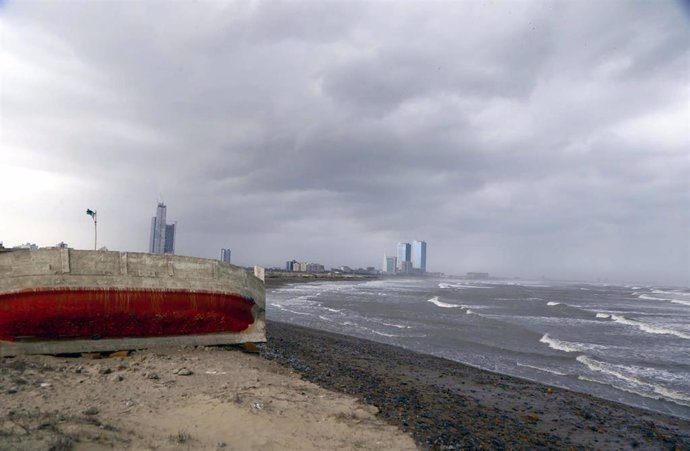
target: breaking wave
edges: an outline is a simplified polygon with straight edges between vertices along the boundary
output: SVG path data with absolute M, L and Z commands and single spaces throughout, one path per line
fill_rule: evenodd
M 548 345 L 550 348 L 566 352 L 582 352 L 595 349 L 599 349 L 606 348 L 605 346 L 593 344 L 585 343 L 570 342 L 557 339 L 550 336 L 546 332 L 539 341 Z
M 562 376 L 566 376 L 568 374 L 556 370 L 543 367 L 526 364 L 521 363 L 517 361 L 517 366 L 530 368 L 532 369 L 536 369 L 536 370 L 549 373 Z
M 433 303 L 435 305 L 439 307 L 446 308 L 459 308 L 463 306 L 455 304 L 450 304 L 439 301 L 439 297 L 438 296 L 434 296 L 433 298 L 427 300 L 427 302 Z
M 615 315 L 611 315 L 610 317 L 614 322 L 627 325 L 636 327 L 641 330 L 645 332 L 654 334 L 671 335 L 681 338 L 686 339 L 690 339 L 690 335 L 671 329 L 642 322 L 628 319 L 623 316 Z
M 597 318 L 605 319 L 609 319 L 611 318 L 611 314 L 603 313 L 601 313 L 597 312 L 595 316 Z
M 548 303 L 547 301 L 547 306 L 552 306 L 563 305 L 563 304 L 559 302 L 549 301 Z
M 623 386 L 620 384 L 610 384 L 616 388 L 640 395 L 648 398 L 657 399 L 665 398 L 679 404 L 683 405 L 690 406 L 690 396 L 673 389 L 641 380 L 635 375 L 642 369 L 638 368 L 611 364 L 600 361 L 585 355 L 580 355 L 575 359 L 592 371 L 598 372 L 615 378 L 623 382 Z M 600 381 L 580 376 L 580 379 L 603 383 Z

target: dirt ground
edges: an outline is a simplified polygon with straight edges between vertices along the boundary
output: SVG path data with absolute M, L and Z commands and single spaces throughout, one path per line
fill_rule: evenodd
M 118 449 L 192 450 L 203 449 L 240 450 L 395 449 L 416 449 L 413 439 L 377 417 L 376 407 L 360 403 L 354 397 L 329 391 L 304 380 L 291 370 L 253 354 L 248 354 L 235 349 L 214 348 L 173 348 L 136 352 L 124 357 L 96 359 L 79 357 L 24 356 L 0 359 L 0 450 L 85 450 Z

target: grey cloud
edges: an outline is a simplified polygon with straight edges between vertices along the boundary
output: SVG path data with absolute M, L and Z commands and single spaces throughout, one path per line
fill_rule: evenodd
M 103 216 L 103 239 L 112 248 L 144 250 L 150 217 L 160 196 L 168 203 L 170 217 L 179 221 L 179 252 L 214 257 L 219 247 L 232 247 L 239 263 L 275 265 L 292 258 L 358 266 L 378 265 L 381 255 L 402 239 L 427 239 L 432 269 L 456 273 L 477 269 L 526 276 L 645 278 L 688 284 L 689 172 L 687 157 L 687 109 L 688 30 L 676 4 L 616 2 L 426 3 L 237 2 L 227 3 L 124 4 L 116 2 L 37 4 L 11 1 L 2 8 L 4 71 L 1 103 L 0 164 L 20 170 L 43 170 L 51 184 L 0 200 L 2 211 L 14 211 L 13 219 L 0 221 L 0 241 L 13 242 L 44 239 L 46 245 L 65 239 L 75 246 L 88 247 L 88 230 L 65 211 L 80 213 L 87 202 Z M 50 228 L 37 225 L 33 210 L 16 204 L 40 205 L 51 191 L 61 202 Z M 11 193 L 19 192 L 26 182 L 12 179 Z

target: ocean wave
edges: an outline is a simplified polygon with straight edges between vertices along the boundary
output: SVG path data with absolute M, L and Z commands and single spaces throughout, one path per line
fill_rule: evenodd
M 648 300 L 666 301 L 670 301 L 671 299 L 655 297 L 644 294 L 639 294 L 638 297 L 639 299 Z
M 602 313 L 598 312 L 595 316 L 597 318 L 605 319 L 609 319 L 611 318 L 611 314 L 606 313 Z
M 668 297 L 667 299 L 674 303 L 682 305 L 690 305 L 690 292 L 671 291 L 661 290 L 653 290 L 652 293 L 656 294 L 660 294 Z
M 521 363 L 517 361 L 517 366 L 530 368 L 549 373 L 562 376 L 566 376 L 568 374 L 556 370 L 543 367 L 526 364 Z
M 455 304 L 450 304 L 439 301 L 439 297 L 438 296 L 434 296 L 433 298 L 427 300 L 427 302 L 433 303 L 435 305 L 439 307 L 446 308 L 459 308 L 463 306 Z
M 681 338 L 686 339 L 690 339 L 690 335 L 675 330 L 638 321 L 628 319 L 623 316 L 615 315 L 611 315 L 611 319 L 616 323 L 628 325 L 636 327 L 641 330 L 645 332 L 654 334 L 671 335 Z
M 605 346 L 587 343 L 570 342 L 557 339 L 550 336 L 549 336 L 548 332 L 541 337 L 539 341 L 548 345 L 550 348 L 566 352 L 582 352 L 591 350 L 596 349 L 605 349 Z
M 343 310 L 335 309 L 326 307 L 322 307 L 326 310 L 334 313 L 341 313 L 342 311 Z
M 394 327 L 402 329 L 408 329 L 412 328 L 412 326 L 389 323 L 381 322 L 381 324 L 388 326 Z
M 615 378 L 624 382 L 627 386 L 622 387 L 618 384 L 608 384 L 617 388 L 646 397 L 654 399 L 659 399 L 664 398 L 679 404 L 690 406 L 690 396 L 673 389 L 654 383 L 644 381 L 636 377 L 636 373 L 646 369 L 629 366 L 616 365 L 599 361 L 586 355 L 580 355 L 575 359 L 592 371 L 598 372 Z M 603 383 L 600 381 L 580 376 L 580 379 Z
M 674 299 L 670 301 L 673 303 L 679 304 L 683 305 L 687 305 L 690 306 L 690 301 Z
M 373 333 L 381 336 L 390 337 L 399 337 L 399 335 L 391 334 L 386 333 L 377 331 L 372 329 L 368 329 Z
M 447 289 L 451 288 L 460 289 L 490 289 L 494 287 L 487 286 L 483 286 L 471 284 L 455 283 L 457 284 L 444 283 L 442 282 L 437 285 L 441 289 Z
M 547 306 L 550 306 L 565 305 L 559 302 L 549 301 L 548 303 L 547 301 Z

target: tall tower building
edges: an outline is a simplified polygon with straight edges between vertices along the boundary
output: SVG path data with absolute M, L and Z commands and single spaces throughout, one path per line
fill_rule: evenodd
M 388 256 L 384 254 L 382 268 L 382 272 L 389 274 L 395 274 L 397 266 L 397 257 L 388 257 Z
M 411 262 L 411 246 L 409 243 L 405 243 L 399 242 L 397 245 L 397 265 L 398 265 L 397 269 L 403 272 L 405 272 L 406 267 L 405 262 Z
M 231 264 L 231 249 L 221 248 L 220 257 L 220 261 L 226 263 Z
M 151 222 L 149 246 L 149 253 L 160 254 L 169 253 L 174 254 L 175 246 L 175 240 L 176 224 L 167 224 L 166 221 L 167 207 L 163 202 L 158 203 L 156 216 L 152 217 Z
M 419 241 L 415 240 L 412 244 L 412 265 L 415 270 L 419 270 L 421 272 L 426 272 L 427 247 L 427 243 L 424 241 Z

